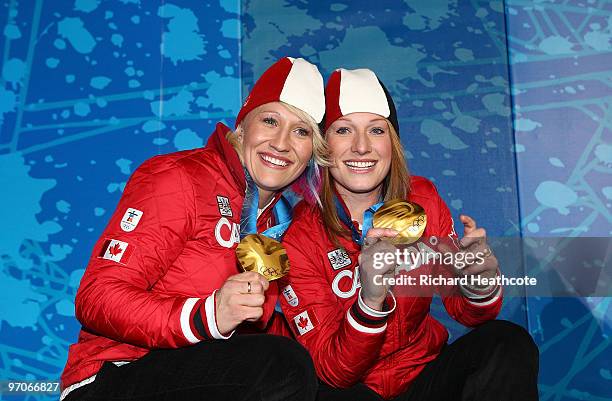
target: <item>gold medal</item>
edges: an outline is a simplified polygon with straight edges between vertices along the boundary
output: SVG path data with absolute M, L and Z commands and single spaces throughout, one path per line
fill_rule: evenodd
M 236 255 L 244 271 L 254 271 L 260 273 L 269 281 L 281 278 L 289 272 L 289 261 L 285 250 L 281 243 L 261 234 L 250 234 L 243 238 L 236 249 Z
M 414 243 L 423 235 L 427 222 L 427 217 L 423 208 L 416 203 L 398 199 L 394 199 L 384 203 L 373 215 L 373 228 L 389 228 L 398 231 L 398 235 L 391 241 L 396 245 L 401 244 L 406 245 Z

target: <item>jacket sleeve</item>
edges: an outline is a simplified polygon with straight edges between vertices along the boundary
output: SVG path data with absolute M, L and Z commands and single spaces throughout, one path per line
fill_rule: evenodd
M 459 286 L 440 287 L 440 293 L 446 310 L 453 319 L 466 326 L 471 327 L 477 326 L 485 322 L 496 318 L 501 308 L 503 300 L 502 292 L 502 288 L 498 287 L 490 296 L 478 299 L 474 299 L 466 296 Z M 454 223 L 448 207 L 436 191 L 439 216 L 439 232 L 440 240 L 448 244 L 458 250 L 458 246 L 459 240 L 454 228 Z M 454 273 L 444 266 L 438 266 L 439 274 L 448 277 L 452 277 Z
M 297 339 L 311 354 L 318 376 L 328 384 L 337 387 L 348 387 L 358 382 L 375 360 L 384 341 L 387 317 L 390 312 L 378 312 L 370 309 L 357 297 L 355 302 L 347 309 L 343 308 L 332 291 L 331 286 L 326 278 L 325 269 L 330 267 L 317 257 L 318 252 L 314 249 L 312 242 L 316 240 L 305 232 L 289 229 L 283 241 L 289 257 L 290 265 L 290 273 L 281 283 L 281 305 L 286 318 Z
M 157 280 L 164 275 L 179 255 L 194 231 L 196 211 L 192 183 L 180 166 L 162 157 L 151 158 L 135 171 L 128 183 L 110 222 L 96 244 L 77 293 L 75 302 L 76 316 L 86 329 L 118 341 L 148 348 L 175 348 L 195 343 L 207 338 L 225 338 L 216 328 L 214 292 L 205 298 L 195 298 L 178 295 L 161 294 L 151 291 Z

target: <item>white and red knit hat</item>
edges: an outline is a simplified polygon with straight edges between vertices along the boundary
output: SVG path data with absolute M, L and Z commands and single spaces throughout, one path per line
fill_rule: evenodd
M 388 119 L 399 135 L 399 127 L 395 105 L 386 88 L 377 77 L 374 72 L 368 69 L 358 69 L 352 70 L 338 69 L 333 72 L 328 81 L 325 91 L 326 106 L 324 127 L 326 131 L 332 123 L 342 116 L 358 112 L 365 112 L 377 114 Z
M 322 121 L 325 110 L 323 79 L 316 66 L 301 58 L 286 57 L 279 60 L 266 70 L 257 81 L 245 101 L 236 119 L 236 127 L 249 112 L 257 107 L 267 103 L 281 101 L 297 108 L 307 113 L 318 123 Z

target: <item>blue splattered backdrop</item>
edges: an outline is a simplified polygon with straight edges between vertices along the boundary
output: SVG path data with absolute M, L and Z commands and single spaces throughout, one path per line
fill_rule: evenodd
M 541 1 L 435 0 L 312 2 L 290 0 L 197 2 L 181 0 L 162 2 L 134 0 L 77 0 L 71 1 L 5 0 L 0 8 L 1 50 L 0 112 L 1 264 L 0 271 L 0 379 L 58 379 L 66 359 L 68 345 L 75 341 L 79 326 L 74 317 L 74 296 L 92 247 L 117 203 L 128 177 L 141 162 L 154 155 L 202 146 L 218 120 L 232 124 L 247 90 L 266 67 L 281 56 L 300 56 L 318 64 L 326 77 L 336 68 L 370 67 L 379 74 L 396 100 L 406 156 L 412 172 L 433 179 L 454 215 L 469 213 L 494 236 L 612 236 L 612 144 L 610 103 L 612 99 L 612 7 L 609 2 L 590 0 Z M 542 400 L 612 400 L 612 347 L 609 336 L 612 311 L 609 298 L 547 298 L 507 299 L 501 316 L 528 327 L 541 349 L 540 391 Z M 448 325 L 453 339 L 463 331 L 434 303 L 434 313 Z M 23 399 L 54 398 L 31 395 Z

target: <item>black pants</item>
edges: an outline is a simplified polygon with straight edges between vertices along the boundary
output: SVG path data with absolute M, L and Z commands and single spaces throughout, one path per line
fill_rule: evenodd
M 141 359 L 119 367 L 107 361 L 98 373 L 94 382 L 71 392 L 64 401 L 91 400 L 140 400 L 144 401 L 167 400 L 220 400 L 244 401 L 265 400 L 315 400 L 318 384 L 312 361 L 307 351 L 295 341 L 287 338 L 269 335 L 240 335 L 225 341 L 203 342 L 193 346 L 177 349 L 153 350 Z
M 427 365 L 406 392 L 396 397 L 394 401 L 530 401 L 538 400 L 537 380 L 539 361 L 539 352 L 532 338 L 526 330 L 511 322 L 497 320 L 488 322 L 476 328 L 449 345 L 445 346 L 438 357 Z M 321 384 L 317 400 L 322 401 L 348 400 L 353 401 L 365 400 L 379 401 L 383 399 L 363 384 L 358 384 L 348 389 L 335 389 Z

